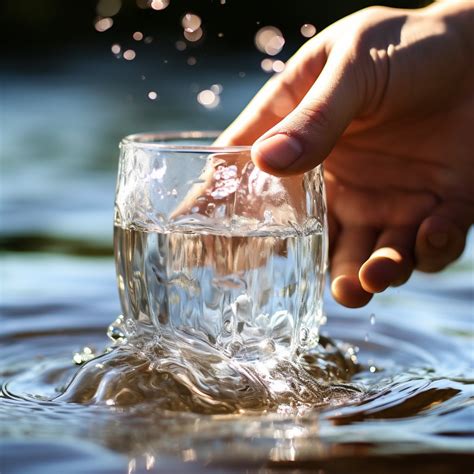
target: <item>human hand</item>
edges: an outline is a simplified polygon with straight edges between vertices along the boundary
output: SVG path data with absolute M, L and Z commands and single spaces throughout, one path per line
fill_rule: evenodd
M 285 72 L 273 77 L 218 140 L 219 145 L 252 145 L 252 159 L 262 170 L 281 176 L 295 175 L 312 168 L 324 160 L 328 203 L 331 256 L 331 288 L 336 300 L 349 307 L 364 306 L 377 293 L 406 281 L 414 268 L 428 272 L 438 271 L 460 256 L 463 250 L 467 231 L 474 220 L 474 159 L 473 154 L 474 145 L 474 9 L 470 1 L 445 2 L 418 11 L 372 7 L 340 20 L 306 43 L 287 64 Z

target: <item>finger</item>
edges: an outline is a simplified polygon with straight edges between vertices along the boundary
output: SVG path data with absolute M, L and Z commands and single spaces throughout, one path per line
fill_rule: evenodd
M 364 93 L 358 86 L 362 81 L 358 76 L 359 72 L 354 64 L 354 59 L 345 50 L 333 50 L 317 80 L 296 108 L 287 116 L 259 139 L 252 147 L 252 158 L 258 167 L 270 173 L 281 176 L 301 173 L 310 169 L 321 163 L 328 155 L 340 137 L 362 106 Z
M 305 43 L 287 63 L 283 72 L 273 76 L 257 94 L 237 118 L 221 135 L 215 143 L 220 146 L 235 145 L 250 145 L 295 108 L 311 87 L 323 68 L 326 60 L 326 37 L 324 33 Z
M 367 260 L 374 246 L 376 239 L 376 232 L 374 229 L 365 227 L 351 227 L 343 229 L 338 238 L 336 246 L 331 262 L 331 280 L 332 278 L 331 290 L 334 297 L 339 303 L 349 307 L 358 307 L 363 306 L 370 301 L 372 294 L 364 290 L 361 285 L 358 276 L 361 265 Z
M 413 227 L 399 227 L 389 228 L 383 231 L 379 237 L 375 247 L 376 249 L 369 258 L 362 266 L 359 273 L 359 278 L 362 286 L 367 292 L 374 293 L 382 292 L 390 286 L 394 286 L 399 285 L 407 281 L 413 271 L 414 263 L 414 247 L 417 228 Z
M 474 221 L 474 205 L 455 201 L 457 202 L 445 202 L 435 209 L 431 215 L 424 219 L 419 228 L 416 240 L 415 255 L 418 269 L 424 272 L 436 272 L 441 270 L 454 261 L 462 254 L 465 246 L 466 236 L 470 226 Z

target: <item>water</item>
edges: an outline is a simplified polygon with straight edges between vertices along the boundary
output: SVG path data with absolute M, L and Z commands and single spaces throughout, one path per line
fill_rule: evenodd
M 200 413 L 180 380 L 155 376 L 151 369 L 161 357 L 144 357 L 142 350 L 120 342 L 120 331 L 109 332 L 118 339 L 111 352 L 103 353 L 113 344 L 105 332 L 120 312 L 112 251 L 111 213 L 117 166 L 116 145 L 121 136 L 134 130 L 161 128 L 219 127 L 228 122 L 263 81 L 264 76 L 238 78 L 242 66 L 224 68 L 229 77 L 218 76 L 223 85 L 222 107 L 208 111 L 198 106 L 189 114 L 188 104 L 195 101 L 195 92 L 183 97 L 178 92 L 189 86 L 189 76 L 176 74 L 168 82 L 177 88 L 167 104 L 149 101 L 143 91 L 144 102 L 127 98 L 135 78 L 104 67 L 102 61 L 85 66 L 73 58 L 62 72 L 41 77 L 17 76 L 6 80 L 5 120 L 1 146 L 4 157 L 15 157 L 2 164 L 1 236 L 4 250 L 1 255 L 0 376 L 0 470 L 9 474 L 150 472 L 319 472 L 472 472 L 473 418 L 473 233 L 462 260 L 438 275 L 415 274 L 407 285 L 378 296 L 365 308 L 347 311 L 334 303 L 327 291 L 323 300 L 328 322 L 320 327 L 320 340 L 305 367 L 312 371 L 310 379 L 318 381 L 318 393 L 325 393 L 322 381 L 345 390 L 309 407 L 312 394 L 301 401 L 277 399 L 274 406 L 243 406 L 241 392 L 216 409 L 200 403 Z M 181 409 L 165 407 L 168 394 L 180 393 Z M 203 89 L 216 80 L 204 74 L 198 81 Z M 102 67 L 102 73 L 95 83 L 89 67 Z M 90 356 L 85 347 L 101 357 L 95 361 L 80 362 Z M 113 87 L 101 87 L 104 76 L 113 78 Z M 115 388 L 135 387 L 131 394 Z M 55 114 L 43 114 L 54 106 Z
M 196 227 L 185 232 L 158 233 L 115 226 L 115 247 L 120 296 L 124 313 L 109 329 L 109 337 L 116 342 L 113 350 L 94 360 L 89 347 L 74 356 L 77 363 L 87 362 L 56 400 L 72 402 L 127 406 L 142 403 L 152 404 L 153 408 L 211 414 L 242 413 L 266 410 L 289 413 L 329 403 L 336 404 L 360 398 L 360 389 L 346 383 L 358 367 L 350 359 L 346 359 L 338 346 L 327 339 L 317 348 L 319 326 L 323 317 L 321 305 L 325 265 L 324 237 L 318 225 L 315 232 L 300 233 L 291 228 L 287 232 L 252 235 L 209 234 Z
M 163 338 L 170 344 L 207 344 L 229 358 L 253 360 L 271 357 L 289 358 L 299 349 L 309 348 L 317 344 L 318 330 L 322 315 L 322 295 L 326 256 L 320 225 L 313 231 L 302 234 L 292 229 L 261 233 L 254 235 L 211 234 L 196 227 L 185 232 L 157 233 L 116 227 L 114 232 L 120 297 L 124 314 L 128 316 L 125 326 L 133 323 L 135 336 L 143 338 L 146 333 Z

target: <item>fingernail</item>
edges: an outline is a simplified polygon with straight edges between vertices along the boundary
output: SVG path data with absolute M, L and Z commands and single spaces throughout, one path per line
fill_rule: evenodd
M 448 234 L 444 232 L 437 232 L 429 234 L 427 238 L 430 244 L 434 247 L 440 249 L 446 246 L 448 242 Z
M 258 156 L 259 160 L 263 161 L 268 166 L 275 169 L 285 169 L 295 162 L 301 155 L 303 151 L 302 146 L 296 138 L 283 134 L 278 134 L 255 144 L 252 148 L 252 154 Z

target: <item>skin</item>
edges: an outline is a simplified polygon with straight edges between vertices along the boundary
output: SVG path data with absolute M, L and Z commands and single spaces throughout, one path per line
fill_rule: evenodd
M 282 73 L 273 77 L 218 140 L 219 145 L 252 145 L 252 160 L 262 169 L 277 176 L 295 176 L 312 168 L 324 161 L 328 203 L 331 258 L 331 289 L 336 300 L 349 308 L 366 305 L 374 294 L 406 281 L 414 269 L 429 272 L 439 271 L 459 257 L 463 251 L 467 232 L 474 219 L 474 5 L 471 1 L 441 2 L 421 10 L 405 10 L 374 7 L 360 11 L 335 23 L 306 43 L 290 60 Z

